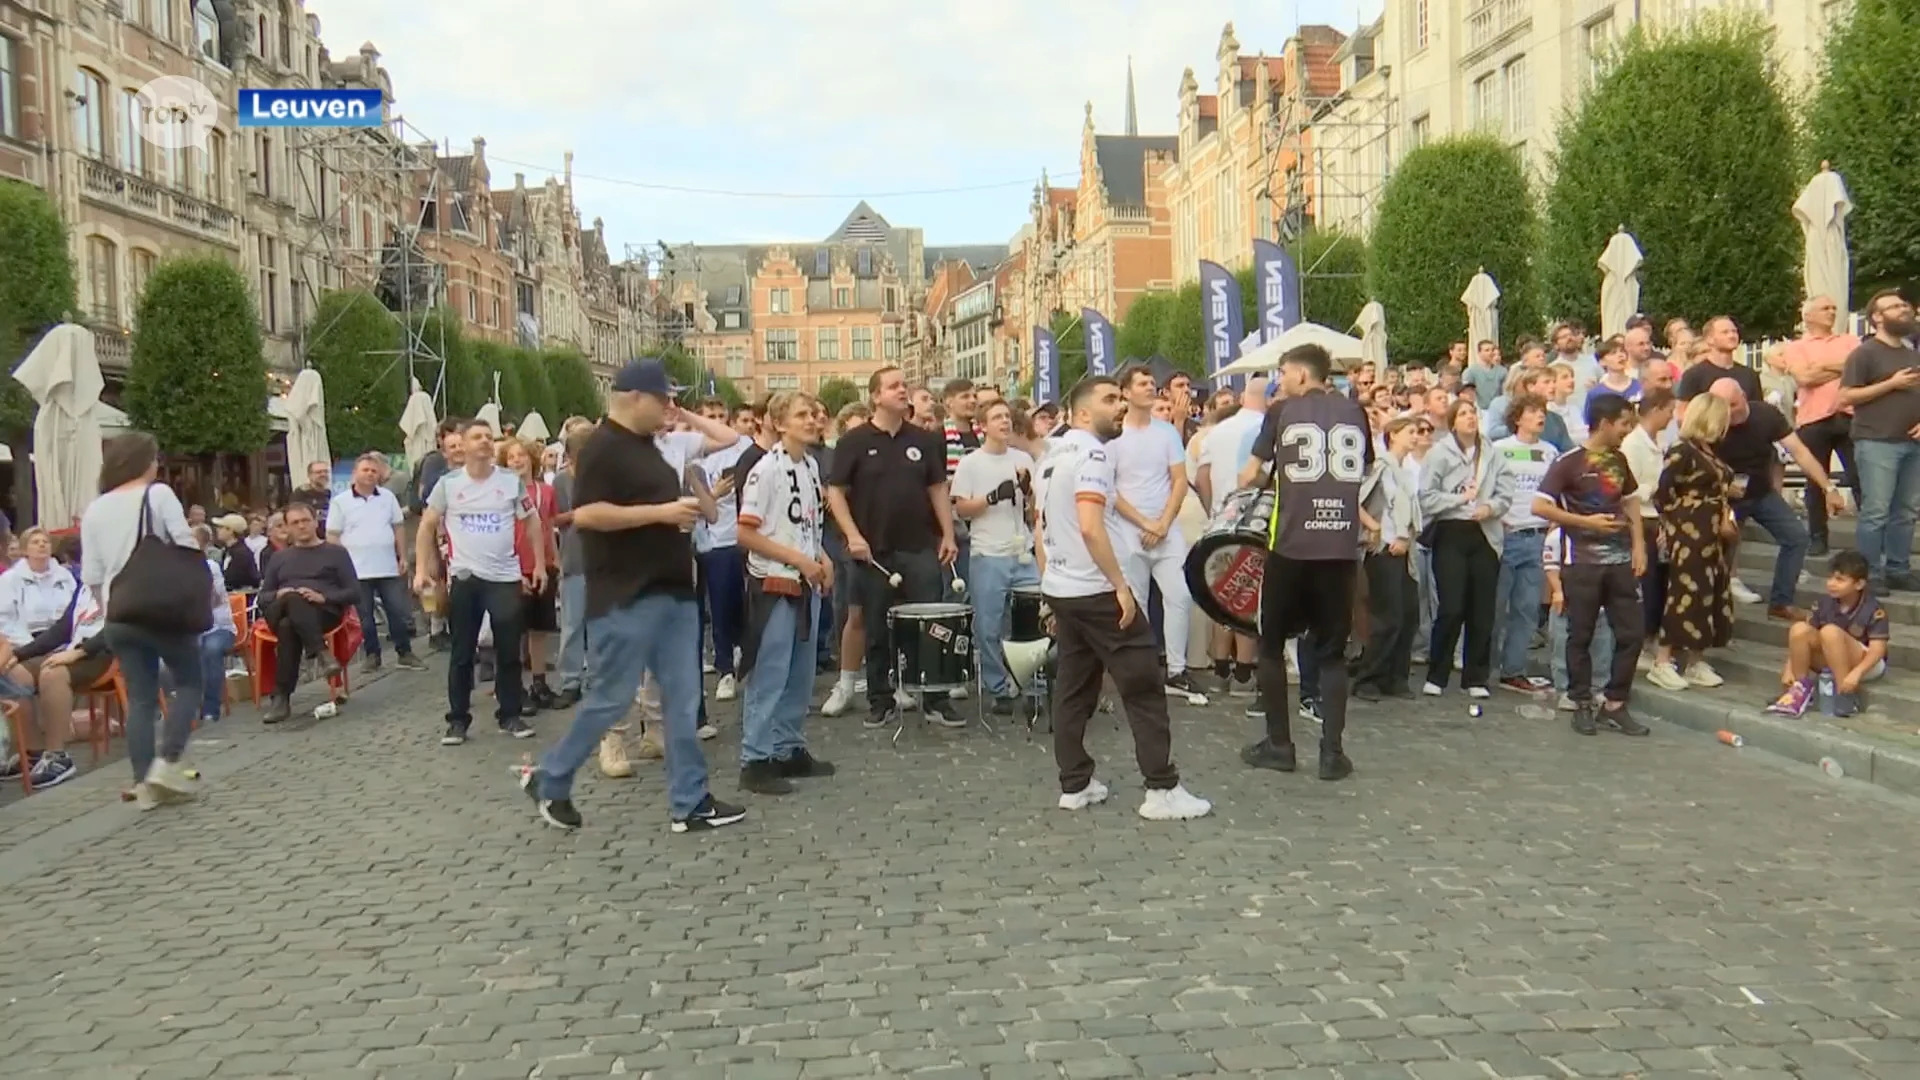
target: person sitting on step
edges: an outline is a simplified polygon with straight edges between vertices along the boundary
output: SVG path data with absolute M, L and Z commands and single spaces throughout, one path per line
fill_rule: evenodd
M 1870 568 L 1866 558 L 1855 550 L 1842 550 L 1831 557 L 1825 597 L 1821 598 L 1808 619 L 1793 623 L 1788 634 L 1788 654 L 1782 673 L 1783 693 L 1765 710 L 1774 715 L 1802 716 L 1816 697 L 1817 678 L 1823 671 L 1831 675 L 1835 692 L 1842 695 L 1856 694 L 1863 684 L 1882 678 L 1886 674 L 1890 642 L 1890 622 L 1886 610 L 1869 586 Z

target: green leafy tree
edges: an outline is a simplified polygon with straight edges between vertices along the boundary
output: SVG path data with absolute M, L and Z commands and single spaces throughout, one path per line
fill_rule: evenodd
M 402 434 L 397 424 L 409 393 L 407 369 L 400 352 L 403 335 L 401 326 L 371 293 L 355 290 L 330 292 L 321 298 L 310 326 L 306 350 L 308 362 L 321 374 L 325 392 L 328 441 L 337 457 L 353 457 L 367 450 L 395 451 L 401 448 Z
M 1814 92 L 1808 116 L 1810 156 L 1808 173 L 1825 160 L 1844 177 L 1855 207 L 1847 222 L 1853 275 L 1852 303 L 1857 307 L 1880 288 L 1901 288 L 1908 297 L 1920 298 L 1920 188 L 1920 168 L 1916 168 L 1912 132 L 1920 106 L 1920 0 L 1855 0 L 1850 14 L 1827 38 L 1822 76 Z
M 569 349 L 547 351 L 548 377 L 553 393 L 557 419 L 549 421 L 557 429 L 558 423 L 571 416 L 582 416 L 597 420 L 605 414 L 604 396 L 594 378 L 588 361 L 579 352 Z
M 9 375 L 45 330 L 67 318 L 77 307 L 76 272 L 67 242 L 66 230 L 52 201 L 39 189 L 10 180 L 0 181 L 0 359 L 6 366 L 0 370 L 0 437 L 19 434 L 31 427 L 36 408 L 33 398 Z
M 1158 349 L 1176 368 L 1198 375 L 1205 371 L 1205 339 L 1202 306 L 1203 302 L 1200 285 L 1196 281 L 1185 284 L 1174 293 L 1162 326 Z
M 1306 232 L 1291 252 L 1301 275 L 1301 304 L 1306 320 L 1343 332 L 1351 328 L 1368 299 L 1366 281 L 1366 247 L 1363 239 L 1332 229 L 1317 229 Z
M 1579 316 L 1596 328 L 1601 272 L 1595 264 L 1615 230 L 1624 225 L 1643 250 L 1641 308 L 1656 319 L 1730 314 L 1752 335 L 1785 335 L 1795 326 L 1799 294 L 1800 233 L 1789 211 L 1797 193 L 1795 124 L 1768 57 L 1772 30 L 1754 18 L 1704 18 L 1672 33 L 1652 35 L 1635 29 L 1622 40 L 1603 73 L 1561 123 L 1548 197 L 1540 282 L 1553 316 Z M 1389 331 L 1399 337 L 1392 304 L 1388 305 Z
M 230 262 L 215 256 L 197 256 L 164 261 L 153 272 L 139 306 L 123 400 L 133 425 L 154 435 L 166 451 L 191 454 L 224 452 L 246 454 L 262 449 L 269 437 L 266 401 L 266 369 L 257 314 L 246 279 Z
M 1063 401 L 1068 391 L 1086 375 L 1087 362 L 1085 343 L 1085 331 L 1078 312 L 1056 312 L 1048 324 L 1055 338 L 1059 382 L 1055 392 Z
M 550 430 L 555 430 L 565 417 L 559 414 L 556 397 L 551 384 L 548 367 L 548 353 L 515 348 L 510 354 L 518 375 L 524 406 L 519 419 L 532 412 L 538 412 Z
M 522 372 L 515 358 L 517 348 L 493 341 L 478 341 L 473 343 L 470 350 L 481 373 L 485 401 L 493 401 L 496 385 L 498 389 L 497 401 L 502 421 L 517 420 L 527 411 L 528 396 L 522 382 Z
M 1116 329 L 1117 348 L 1121 358 L 1131 360 L 1146 360 L 1162 351 L 1162 339 L 1166 325 L 1177 302 L 1177 294 L 1170 291 L 1152 291 L 1137 297 L 1132 303 L 1124 320 Z
M 1475 274 L 1484 267 L 1501 289 L 1501 333 L 1508 340 L 1538 325 L 1539 312 L 1531 262 L 1538 233 L 1536 213 L 1521 162 L 1511 149 L 1487 135 L 1470 135 L 1441 140 L 1410 152 L 1396 169 L 1383 191 L 1367 257 L 1368 292 L 1385 306 L 1393 351 L 1400 360 L 1428 359 L 1445 354 L 1449 343 L 1465 336 L 1466 311 L 1459 298 Z
M 843 378 L 831 378 L 820 384 L 817 394 L 818 398 L 830 417 L 837 416 L 838 412 L 847 405 L 863 399 L 862 389 L 849 379 Z
M 428 313 L 419 320 L 413 365 L 414 376 L 430 394 L 438 387 L 443 416 L 472 419 L 491 394 L 491 382 L 472 351 L 472 344 L 463 335 L 459 318 L 442 307 Z

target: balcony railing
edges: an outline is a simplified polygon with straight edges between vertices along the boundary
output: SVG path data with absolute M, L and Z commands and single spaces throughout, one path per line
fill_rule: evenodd
M 84 160 L 83 165 L 83 192 L 87 197 L 220 242 L 237 246 L 239 239 L 236 217 L 231 211 L 98 161 Z
M 118 325 L 118 313 L 109 314 L 89 312 L 84 321 L 93 334 L 97 360 L 103 368 L 120 371 L 126 371 L 130 364 L 130 335 L 126 328 Z
M 1529 19 L 1529 11 L 1525 0 L 1483 0 L 1471 8 L 1465 18 L 1468 52 L 1490 43 Z

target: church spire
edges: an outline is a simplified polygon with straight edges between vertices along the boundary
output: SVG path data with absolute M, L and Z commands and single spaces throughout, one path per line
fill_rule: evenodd
M 1128 136 L 1138 136 L 1138 128 L 1134 77 L 1132 61 L 1129 55 L 1127 66 L 1127 74 L 1124 133 Z

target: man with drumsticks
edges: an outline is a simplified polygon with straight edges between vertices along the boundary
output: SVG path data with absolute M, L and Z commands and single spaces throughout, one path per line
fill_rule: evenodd
M 1016 690 L 1007 672 L 1001 646 L 1009 592 L 1017 586 L 1039 584 L 1039 576 L 1033 564 L 1029 520 L 1034 461 L 1026 452 L 1008 444 L 1013 424 L 1012 405 L 1001 398 L 986 406 L 982 414 L 985 435 L 980 446 L 962 456 L 953 475 L 952 490 L 956 515 L 970 523 L 972 532 L 967 577 L 975 610 L 973 628 L 986 691 L 992 695 L 995 715 L 1012 715 Z
M 1288 714 L 1287 675 L 1283 652 L 1286 639 L 1303 632 L 1320 665 L 1322 721 L 1318 776 L 1324 780 L 1339 780 L 1353 772 L 1343 746 L 1349 680 L 1344 652 L 1351 632 L 1354 593 L 1366 521 L 1360 505 L 1360 491 L 1373 461 L 1373 445 L 1363 407 L 1329 388 L 1331 357 L 1320 345 L 1303 345 L 1281 356 L 1281 380 L 1286 397 L 1270 408 L 1240 479 L 1243 487 L 1257 486 L 1271 467 L 1276 496 L 1260 603 L 1260 656 L 1258 676 L 1265 707 L 1266 736 L 1242 751 L 1242 760 L 1253 767 L 1290 772 L 1297 767 Z
M 1115 465 L 1106 445 L 1120 435 L 1127 406 L 1116 380 L 1103 375 L 1085 378 L 1070 391 L 1066 410 L 1071 425 L 1043 464 L 1036 542 L 1043 554 L 1042 593 L 1054 616 L 1057 653 L 1054 746 L 1061 791 L 1058 806 L 1077 811 L 1106 800 L 1110 790 L 1094 776 L 1095 762 L 1085 748 L 1085 731 L 1099 702 L 1103 677 L 1114 679 L 1133 737 L 1137 763 L 1148 791 L 1137 813 L 1150 820 L 1186 820 L 1208 815 L 1212 804 L 1185 790 L 1171 756 L 1170 721 L 1159 648 L 1145 611 L 1131 590 L 1123 568 L 1127 538 L 1116 531 L 1120 521 Z
M 854 594 L 861 607 L 867 635 L 866 657 L 869 710 L 864 726 L 873 730 L 898 723 L 894 681 L 895 653 L 886 615 L 895 604 L 939 602 L 949 597 L 948 572 L 957 556 L 946 467 L 946 448 L 937 428 L 931 432 L 909 423 L 909 393 L 903 370 L 885 365 L 869 378 L 868 392 L 873 410 L 872 420 L 845 433 L 833 452 L 827 499 L 855 568 Z M 943 693 L 927 693 L 924 702 L 927 719 L 948 728 L 966 727 L 966 722 L 951 710 Z

